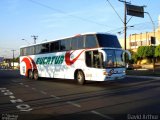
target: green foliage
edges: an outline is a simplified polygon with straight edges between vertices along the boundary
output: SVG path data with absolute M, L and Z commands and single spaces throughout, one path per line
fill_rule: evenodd
M 134 51 L 130 50 L 129 51 L 131 54 L 131 58 L 130 63 L 132 64 L 137 63 L 138 57 L 136 53 Z
M 140 46 L 139 48 L 138 46 L 137 54 L 138 58 L 143 58 L 144 57 L 144 53 L 145 47 L 144 46 Z
M 158 45 L 155 49 L 155 57 L 160 57 L 160 45 Z
M 153 46 L 140 46 L 137 51 L 137 54 L 138 58 L 142 59 L 143 58 L 152 58 L 154 55 L 155 47 Z

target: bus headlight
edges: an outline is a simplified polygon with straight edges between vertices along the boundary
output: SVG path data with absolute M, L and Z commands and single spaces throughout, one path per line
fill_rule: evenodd
M 107 75 L 109 74 L 105 71 L 104 70 L 103 75 Z

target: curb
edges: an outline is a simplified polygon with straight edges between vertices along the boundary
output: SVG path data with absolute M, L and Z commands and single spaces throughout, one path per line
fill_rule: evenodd
M 160 81 L 160 77 L 150 76 L 138 76 L 130 75 L 126 75 L 126 77 L 137 78 L 144 78 L 155 79 L 159 79 Z

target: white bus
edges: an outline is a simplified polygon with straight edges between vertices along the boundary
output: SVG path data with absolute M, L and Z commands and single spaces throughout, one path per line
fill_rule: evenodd
M 124 57 L 126 52 L 130 57 L 130 53 L 122 49 L 117 38 L 117 36 L 109 34 L 101 33 L 90 33 L 86 34 L 81 34 L 71 37 L 47 42 L 28 46 L 20 48 L 20 74 L 25 76 L 30 79 L 34 79 L 36 80 L 40 77 L 50 78 L 71 79 L 75 79 L 80 84 L 84 84 L 86 80 L 95 81 L 104 81 L 111 80 L 120 79 L 124 78 L 126 74 L 125 61 Z

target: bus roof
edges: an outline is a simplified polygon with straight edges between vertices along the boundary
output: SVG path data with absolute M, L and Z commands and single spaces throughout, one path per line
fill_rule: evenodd
M 116 36 L 116 35 L 108 33 L 102 32 L 86 32 L 88 33 L 83 33 L 74 35 L 72 36 L 66 37 L 55 39 L 54 40 L 44 41 L 40 43 L 35 44 L 25 45 L 24 45 L 19 48 L 31 47 L 29 46 L 39 45 L 45 43 L 49 43 L 55 41 L 61 40 L 69 38 L 72 38 L 77 36 L 81 36 L 93 34 L 104 34 L 109 35 Z

